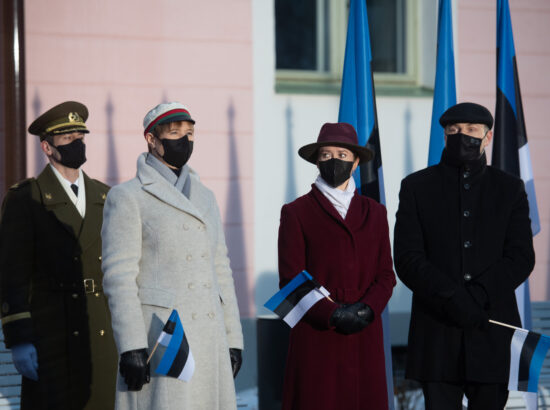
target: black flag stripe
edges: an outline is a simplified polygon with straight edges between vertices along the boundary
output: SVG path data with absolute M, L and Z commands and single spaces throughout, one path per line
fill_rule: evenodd
M 311 280 L 307 280 L 287 296 L 274 311 L 279 317 L 284 318 L 299 302 L 302 298 L 308 294 L 311 290 L 316 288 L 315 284 Z
M 187 361 L 189 353 L 189 346 L 186 337 L 184 333 L 183 339 L 177 354 L 176 355 L 168 372 L 167 371 L 167 376 L 178 378 L 182 371 Z
M 523 391 L 527 391 L 529 379 L 529 371 L 532 358 L 540 338 L 540 334 L 532 332 L 529 332 L 526 338 L 521 351 L 519 367 L 518 376 L 518 390 Z

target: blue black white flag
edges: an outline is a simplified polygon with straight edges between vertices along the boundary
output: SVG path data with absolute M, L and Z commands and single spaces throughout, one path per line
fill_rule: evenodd
M 156 373 L 179 379 L 185 381 L 189 381 L 194 373 L 195 367 L 195 362 L 186 337 L 178 312 L 174 308 L 158 339 L 158 343 L 166 347 L 164 354 L 156 370 Z
M 320 300 L 331 295 L 328 291 L 316 281 L 313 278 L 308 272 L 304 270 L 297 275 L 286 285 L 263 305 L 275 313 L 291 327 L 294 327 L 311 307 Z
M 518 329 L 514 331 L 511 343 L 510 370 L 508 390 L 529 392 L 536 393 L 538 389 L 538 381 L 542 365 L 546 355 L 550 347 L 550 337 L 522 329 Z
M 341 91 L 338 121 L 352 124 L 357 132 L 359 145 L 366 146 L 375 152 L 373 160 L 359 166 L 353 175 L 360 194 L 367 196 L 385 205 L 385 193 L 380 140 L 375 97 L 375 92 L 372 68 L 372 58 L 366 0 L 351 0 L 350 5 Z M 383 330 L 383 336 L 389 409 L 394 409 L 391 345 L 389 330 L 389 310 L 387 306 L 381 314 Z
M 436 70 L 433 105 L 428 160 L 428 166 L 434 165 L 439 163 L 445 143 L 444 138 L 444 131 L 439 122 L 439 118 L 447 109 L 456 104 L 456 94 L 455 75 L 452 18 L 452 9 L 451 0 L 439 0 L 437 38 L 437 49 Z

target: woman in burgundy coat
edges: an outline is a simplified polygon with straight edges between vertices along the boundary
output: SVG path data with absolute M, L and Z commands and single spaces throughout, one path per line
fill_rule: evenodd
M 358 165 L 372 159 L 373 153 L 367 148 L 358 146 L 355 129 L 348 123 L 327 124 L 321 128 L 317 142 L 303 147 L 298 151 L 301 157 L 318 166 L 320 174 L 309 193 L 282 207 L 278 241 L 280 284 L 281 288 L 301 271 L 306 270 L 329 291 L 334 302 L 324 298 L 313 306 L 291 332 L 284 382 L 283 410 L 348 410 L 363 409 L 382 410 L 388 409 L 381 314 L 391 296 L 395 281 L 392 263 L 386 209 L 377 202 L 356 192 L 354 180 L 351 175 Z

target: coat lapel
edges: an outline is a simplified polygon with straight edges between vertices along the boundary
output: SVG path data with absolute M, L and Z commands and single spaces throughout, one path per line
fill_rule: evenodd
M 103 188 L 100 184 L 94 183 L 84 172 L 84 178 L 86 194 L 86 211 L 84 220 L 82 225 L 82 229 L 79 236 L 79 241 L 82 252 L 83 251 L 96 241 L 100 235 L 104 203 L 106 198 L 107 191 L 107 187 Z
M 191 184 L 190 191 L 190 199 L 187 198 L 161 175 L 145 162 L 145 154 L 138 159 L 138 177 L 142 184 L 143 190 L 154 196 L 161 201 L 173 207 L 189 214 L 193 216 L 204 223 L 206 222 L 201 211 L 204 200 L 204 196 L 195 182 L 191 171 L 189 176 Z
M 49 165 L 47 165 L 41 174 L 37 177 L 37 183 L 39 187 L 42 201 L 46 210 L 50 211 L 54 214 L 56 218 L 66 230 L 76 238 L 79 236 L 83 220 L 78 211 L 70 199 Z

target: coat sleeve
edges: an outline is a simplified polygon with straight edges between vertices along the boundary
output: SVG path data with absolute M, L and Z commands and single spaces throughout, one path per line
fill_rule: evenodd
M 379 258 L 378 263 L 378 268 L 374 282 L 361 301 L 372 308 L 376 316 L 380 315 L 389 301 L 396 283 L 391 254 L 391 248 L 389 238 L 389 229 L 387 219 L 387 210 L 382 206 L 383 211 L 380 216 L 381 220 L 382 230 L 379 236 L 381 243 Z
M 141 257 L 142 243 L 142 222 L 137 201 L 131 193 L 124 190 L 122 186 L 118 186 L 111 189 L 108 193 L 104 208 L 102 231 L 102 267 L 104 274 L 103 284 L 104 292 L 108 299 L 111 314 L 114 337 L 119 353 L 136 349 L 147 348 L 147 336 L 136 279 L 139 273 L 139 262 Z
M 489 297 L 489 302 L 494 301 L 502 290 L 510 292 L 513 291 L 528 278 L 534 267 L 535 263 L 535 255 L 533 245 L 533 239 L 529 214 L 529 205 L 523 182 L 524 181 L 518 180 L 518 185 L 512 202 L 512 210 L 507 224 L 503 247 L 502 257 L 478 277 L 474 277 L 474 282 L 481 284 L 487 292 Z
M 222 222 L 218 208 L 214 197 L 213 199 L 215 206 L 218 229 L 215 259 L 215 267 L 222 305 L 226 332 L 229 348 L 243 349 L 244 345 L 241 324 L 233 277 L 228 256 L 228 251 L 225 240 Z
M 0 303 L 2 314 L 2 324 L 6 347 L 10 348 L 15 345 L 22 343 L 28 343 L 33 341 L 33 335 L 30 302 L 30 290 L 31 280 L 34 268 L 34 253 L 35 235 L 30 207 L 30 195 L 26 195 L 26 190 L 31 188 L 27 186 L 18 190 L 9 190 L 3 203 L 0 225 Z
M 425 253 L 423 231 L 418 212 L 415 198 L 406 178 L 402 182 L 399 197 L 399 204 L 394 232 L 394 253 L 396 273 L 406 286 L 412 290 L 416 295 L 432 303 L 452 297 L 455 293 L 457 286 L 448 276 L 429 261 Z
M 278 244 L 278 256 L 279 266 L 280 288 L 283 287 L 299 273 L 307 268 L 306 263 L 306 246 L 303 232 L 297 216 L 288 205 L 282 206 L 279 231 Z M 319 329 L 330 329 L 331 327 L 329 323 L 331 315 L 338 306 L 324 297 L 312 307 L 305 315 L 302 320 Z

